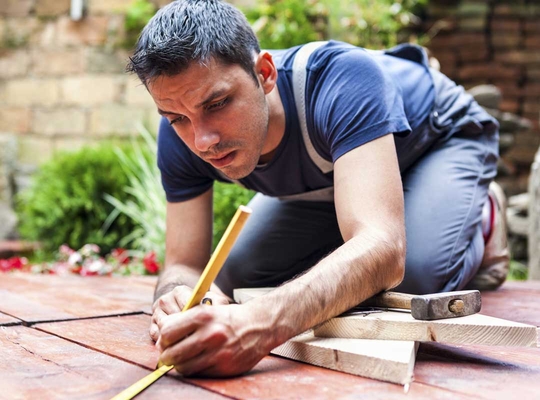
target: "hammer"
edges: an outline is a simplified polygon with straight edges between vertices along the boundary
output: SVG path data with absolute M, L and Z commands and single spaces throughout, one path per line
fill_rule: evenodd
M 422 295 L 416 295 L 394 292 L 383 292 L 368 299 L 359 305 L 361 307 L 371 307 L 392 308 L 405 309 L 410 310 L 413 318 L 420 320 L 432 320 L 450 318 L 465 316 L 474 314 L 480 311 L 481 307 L 481 296 L 479 290 L 468 290 Z

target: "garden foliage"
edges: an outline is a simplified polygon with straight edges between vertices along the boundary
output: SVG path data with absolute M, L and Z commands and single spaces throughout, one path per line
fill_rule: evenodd
M 405 41 L 419 41 L 411 31 L 406 30 L 420 21 L 416 15 L 422 11 L 422 6 L 426 4 L 428 0 L 263 0 L 259 0 L 256 7 L 244 10 L 260 41 L 262 49 L 275 49 L 286 48 L 312 41 L 333 39 L 347 42 L 358 46 L 377 49 L 390 47 Z
M 114 211 L 108 216 L 105 226 L 109 226 L 121 216 L 127 217 L 134 223 L 134 229 L 122 238 L 119 244 L 123 247 L 128 247 L 142 253 L 154 251 L 160 261 L 164 261 L 165 249 L 165 229 L 166 207 L 165 194 L 161 184 L 160 173 L 156 162 L 157 144 L 155 138 L 141 125 L 139 131 L 143 140 L 143 145 L 136 141 L 132 141 L 131 152 L 117 147 L 116 152 L 118 160 L 128 181 L 124 189 L 123 196 L 117 197 L 112 194 L 106 194 L 105 199 L 114 207 Z
M 141 31 L 147 23 L 157 11 L 157 7 L 149 0 L 133 0 L 126 12 L 124 25 L 125 31 L 125 36 L 124 47 L 130 49 L 134 47 Z
M 61 153 L 42 165 L 33 177 L 31 185 L 18 196 L 16 209 L 19 220 L 19 232 L 23 238 L 32 241 L 39 241 L 46 252 L 55 252 L 63 243 L 73 248 L 80 248 L 89 243 L 97 244 L 105 253 L 118 246 L 120 240 L 134 230 L 134 222 L 126 215 L 119 216 L 105 230 L 103 225 L 108 216 L 113 210 L 113 206 L 104 199 L 103 195 L 108 194 L 123 200 L 127 195 L 124 189 L 128 183 L 128 179 L 118 160 L 113 144 L 108 142 L 95 147 L 86 147 L 71 153 Z

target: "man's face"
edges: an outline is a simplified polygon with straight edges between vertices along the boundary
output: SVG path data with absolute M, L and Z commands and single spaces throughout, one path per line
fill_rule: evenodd
M 264 90 L 261 85 L 257 86 L 252 76 L 238 65 L 227 65 L 212 59 L 206 66 L 194 63 L 181 73 L 171 77 L 161 76 L 147 86 L 161 114 L 167 118 L 178 135 L 191 151 L 232 179 L 240 179 L 252 172 L 257 164 L 261 154 L 273 149 L 264 149 L 268 130 L 269 112 Z

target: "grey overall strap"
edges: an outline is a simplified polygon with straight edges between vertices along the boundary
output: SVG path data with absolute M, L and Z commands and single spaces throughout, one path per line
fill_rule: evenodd
M 313 51 L 328 42 L 322 41 L 305 44 L 296 54 L 293 64 L 292 78 L 293 80 L 293 90 L 301 131 L 302 135 L 307 152 L 314 163 L 323 173 L 327 173 L 333 170 L 333 163 L 322 158 L 314 147 L 308 132 L 306 118 L 306 96 L 305 91 L 307 74 L 306 69 L 309 58 Z

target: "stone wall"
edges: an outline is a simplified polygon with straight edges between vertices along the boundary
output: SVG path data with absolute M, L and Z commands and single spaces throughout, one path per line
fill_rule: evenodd
M 124 12 L 133 0 L 88 0 L 86 16 L 81 21 L 72 21 L 69 16 L 70 0 L 0 0 L 0 41 L 3 45 L 0 51 L 0 132 L 18 136 L 18 162 L 35 165 L 50 158 L 56 151 L 75 148 L 110 135 L 128 136 L 136 132 L 134 125 L 137 121 L 156 121 L 153 103 L 143 87 L 133 78 L 123 73 L 129 53 L 121 47 L 124 37 Z
M 442 71 L 466 88 L 487 83 L 497 86 L 502 92 L 501 110 L 519 115 L 530 120 L 533 129 L 515 135 L 515 141 L 509 151 L 504 154 L 502 170 L 507 173 L 499 179 L 509 194 L 513 194 L 527 191 L 527 183 L 530 166 L 540 143 L 540 0 L 430 0 L 427 11 L 426 22 L 426 29 L 433 37 L 427 47 L 440 62 Z
M 0 228 L 0 239 L 13 236 L 14 216 L 11 210 L 14 192 L 27 184 L 29 174 L 42 162 L 51 158 L 58 151 L 76 149 L 109 136 L 126 137 L 137 134 L 136 124 L 142 122 L 157 127 L 158 116 L 150 96 L 135 78 L 123 73 L 130 52 L 125 49 L 125 13 L 133 0 L 86 0 L 85 15 L 80 21 L 72 21 L 70 17 L 71 0 L 0 0 Z M 169 0 L 154 0 L 157 7 L 166 4 Z

